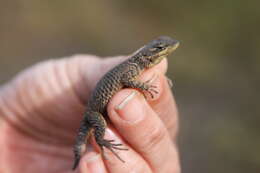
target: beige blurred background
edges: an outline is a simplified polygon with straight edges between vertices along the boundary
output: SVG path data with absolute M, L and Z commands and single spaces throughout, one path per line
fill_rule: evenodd
M 41 1 L 37 0 L 0 0 L 0 84 L 4 84 L 20 71 L 37 62 L 52 58 L 58 58 L 79 53 L 87 53 L 105 56 L 128 54 L 134 51 L 142 45 L 154 38 L 161 35 L 168 35 L 180 40 L 181 44 L 178 50 L 169 59 L 169 68 L 168 75 L 174 82 L 174 91 L 180 112 L 180 132 L 179 143 L 182 168 L 184 173 L 217 173 L 221 172 L 238 173 L 248 172 L 253 173 L 260 172 L 260 140 L 259 135 L 260 129 L 259 106 L 260 42 L 260 12 L 259 8 L 260 2 L 255 0 L 248 1 L 238 0 L 193 1 L 173 0 L 133 0 L 129 1 L 123 0 L 64 0 L 60 1 L 48 0 Z

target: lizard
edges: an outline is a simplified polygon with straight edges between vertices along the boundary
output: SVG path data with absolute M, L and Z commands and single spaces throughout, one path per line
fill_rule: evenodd
M 114 140 L 110 140 L 104 139 L 105 130 L 107 126 L 106 120 L 108 117 L 106 108 L 109 101 L 120 89 L 125 88 L 131 88 L 136 89 L 142 92 L 145 97 L 145 92 L 148 92 L 153 99 L 153 94 L 157 93 L 156 86 L 151 85 L 148 81 L 146 82 L 142 82 L 137 79 L 143 71 L 152 67 L 161 62 L 162 58 L 163 59 L 177 48 L 180 42 L 167 36 L 161 36 L 154 40 L 153 40 L 133 53 L 130 57 L 109 71 L 100 79 L 95 88 L 91 94 L 88 100 L 86 110 L 83 116 L 83 120 L 81 122 L 76 139 L 76 142 L 74 146 L 74 157 L 73 171 L 77 168 L 82 154 L 83 146 L 92 134 L 94 137 L 96 142 L 100 148 L 101 153 L 104 158 L 104 148 L 106 148 L 112 152 L 118 159 L 124 162 L 114 150 L 127 150 L 126 148 L 122 148 L 122 144 L 118 143 L 114 143 Z

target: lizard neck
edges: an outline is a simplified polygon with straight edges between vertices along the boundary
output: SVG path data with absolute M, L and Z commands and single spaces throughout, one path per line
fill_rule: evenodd
M 150 62 L 143 56 L 140 56 L 136 55 L 132 57 L 128 60 L 129 65 L 130 64 L 132 64 L 137 67 L 140 72 L 144 71 L 148 66 Z

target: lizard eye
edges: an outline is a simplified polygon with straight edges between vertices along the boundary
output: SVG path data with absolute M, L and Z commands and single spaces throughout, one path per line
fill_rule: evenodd
M 162 44 L 157 45 L 157 48 L 161 50 L 165 49 L 165 45 L 161 43 Z

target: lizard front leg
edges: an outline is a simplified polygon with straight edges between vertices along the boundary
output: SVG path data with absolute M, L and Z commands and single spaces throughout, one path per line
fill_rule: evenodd
M 122 81 L 122 83 L 124 86 L 125 87 L 137 89 L 141 91 L 146 98 L 145 92 L 148 92 L 150 94 L 151 98 L 154 98 L 154 93 L 157 94 L 158 94 L 158 92 L 155 88 L 157 87 L 155 86 L 150 84 L 150 81 L 152 80 L 145 81 L 147 82 L 142 82 L 135 79 L 123 78 Z

